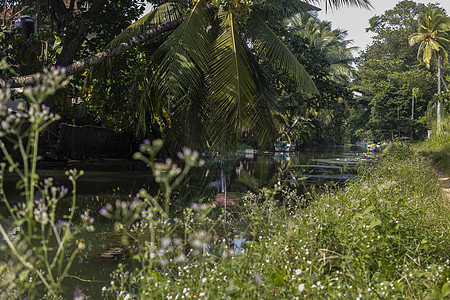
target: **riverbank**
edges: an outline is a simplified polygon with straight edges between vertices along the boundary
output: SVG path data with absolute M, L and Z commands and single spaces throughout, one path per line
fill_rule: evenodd
M 193 219 L 183 218 L 185 228 L 191 228 L 190 235 L 193 239 L 186 241 L 190 250 L 187 259 L 181 262 L 169 254 L 176 240 L 167 240 L 156 250 L 140 252 L 139 257 L 152 257 L 152 253 L 164 253 L 154 259 L 138 261 L 147 265 L 134 271 L 125 266 L 115 275 L 111 286 L 106 287 L 111 298 L 146 295 L 168 299 L 193 298 L 210 299 L 214 298 L 267 299 L 271 298 L 296 299 L 307 297 L 314 299 L 333 298 L 349 299 L 394 298 L 410 299 L 432 297 L 436 299 L 445 298 L 450 292 L 450 203 L 444 198 L 439 181 L 424 161 L 407 146 L 397 145 L 390 148 L 388 154 L 379 159 L 374 167 L 369 167 L 361 172 L 361 179 L 350 182 L 345 188 L 329 188 L 319 192 L 300 196 L 291 190 L 282 190 L 275 194 L 273 190 L 264 189 L 258 194 L 247 194 L 243 199 L 239 215 L 229 215 L 226 225 L 221 219 L 213 224 L 208 217 L 212 213 L 199 206 L 193 209 Z M 221 228 L 239 235 L 238 241 L 246 240 L 244 247 L 236 247 L 236 236 L 221 240 L 216 234 Z M 151 265 L 159 265 L 158 272 Z M 235 240 L 234 245 L 227 242 Z
M 430 139 L 420 142 L 412 144 L 414 150 L 420 154 L 428 161 L 438 177 L 441 182 L 444 193 L 450 202 L 450 133 L 445 133 L 439 136 L 434 136 Z

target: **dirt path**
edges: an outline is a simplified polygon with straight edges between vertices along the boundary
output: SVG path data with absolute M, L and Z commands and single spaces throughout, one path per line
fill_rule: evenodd
M 434 169 L 435 171 L 438 176 L 438 178 L 441 182 L 443 187 L 444 194 L 445 194 L 448 200 L 450 200 L 450 176 L 439 170 L 435 168 Z
M 450 175 L 447 174 L 434 166 L 430 158 L 431 157 L 423 156 L 423 157 L 425 161 L 434 171 L 438 178 L 441 182 L 442 186 L 442 191 L 443 189 L 444 194 L 450 202 Z

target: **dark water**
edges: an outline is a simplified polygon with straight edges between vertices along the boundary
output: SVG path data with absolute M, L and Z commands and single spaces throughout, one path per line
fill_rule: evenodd
M 191 171 L 189 176 L 174 193 L 174 201 L 171 207 L 171 211 L 180 211 L 193 202 L 213 202 L 216 196 L 226 190 L 227 198 L 239 198 L 249 190 L 256 192 L 263 187 L 270 187 L 277 183 L 284 183 L 302 191 L 308 186 L 334 182 L 339 184 L 355 178 L 359 166 L 373 160 L 372 156 L 366 153 L 364 147 L 353 146 L 332 147 L 321 151 L 308 151 L 292 153 L 241 153 L 213 158 L 206 158 L 206 166 Z M 145 188 L 153 194 L 157 192 L 158 186 L 153 180 L 150 170 L 135 162 L 119 161 L 102 161 L 104 162 L 74 163 L 67 165 L 43 164 L 39 173 L 41 178 L 53 177 L 56 185 L 64 185 L 70 188 L 71 184 L 64 174 L 68 168 L 84 169 L 86 174 L 77 181 L 77 204 L 79 212 L 89 210 L 91 215 L 95 217 L 96 233 L 88 233 L 82 237 L 87 247 L 84 255 L 74 262 L 72 273 L 78 277 L 90 280 L 92 282 L 84 282 L 77 279 L 70 279 L 66 281 L 68 293 L 65 297 L 70 298 L 74 289 L 78 288 L 94 299 L 101 298 L 100 289 L 110 283 L 109 275 L 117 266 L 120 260 L 109 260 L 100 258 L 103 251 L 112 247 L 120 246 L 120 237 L 113 234 L 114 226 L 111 221 L 99 215 L 99 211 L 107 202 L 112 203 L 117 199 L 132 199 L 141 188 Z M 5 191 L 12 203 L 20 201 L 20 197 L 15 190 L 16 177 L 10 176 L 5 179 Z M 66 214 L 69 206 L 68 202 L 61 205 L 60 214 Z M 0 206 L 0 211 L 4 214 L 4 207 Z

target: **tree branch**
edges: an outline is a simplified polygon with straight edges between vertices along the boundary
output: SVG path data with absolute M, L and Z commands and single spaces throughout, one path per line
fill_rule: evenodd
M 161 24 L 149 29 L 141 34 L 134 37 L 129 40 L 118 45 L 77 61 L 66 67 L 66 75 L 73 75 L 113 57 L 117 56 L 135 47 L 140 45 L 146 41 L 163 33 L 177 28 L 186 18 L 181 18 L 181 19 L 174 21 Z M 5 80 L 0 78 L 0 86 L 9 86 L 13 88 L 31 85 L 42 75 L 38 73 L 37 74 L 15 77 Z

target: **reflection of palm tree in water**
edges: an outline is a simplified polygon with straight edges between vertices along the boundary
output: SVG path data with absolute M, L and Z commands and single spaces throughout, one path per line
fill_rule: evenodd
M 290 160 L 282 160 L 276 170 L 272 173 L 269 161 L 269 157 L 257 157 L 257 167 L 250 172 L 242 168 L 239 171 L 238 182 L 242 184 L 253 192 L 258 192 L 262 188 L 266 186 L 273 187 L 282 177 L 285 172 L 290 172 L 289 167 L 291 163 Z
M 218 206 L 223 206 L 226 212 L 227 207 L 227 204 L 235 205 L 240 200 L 238 199 L 227 199 L 227 179 L 225 175 L 224 166 L 224 162 L 220 162 L 220 177 L 218 190 L 218 194 L 216 196 L 216 200 L 212 203 Z

